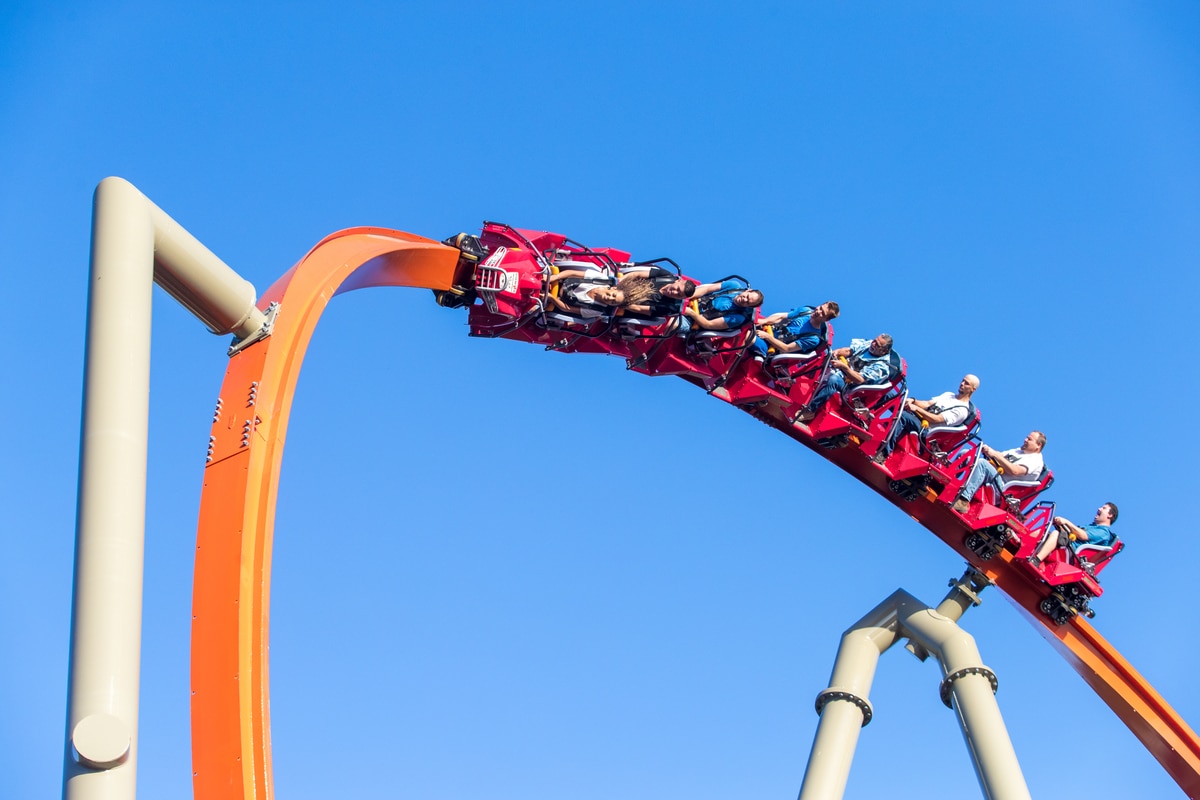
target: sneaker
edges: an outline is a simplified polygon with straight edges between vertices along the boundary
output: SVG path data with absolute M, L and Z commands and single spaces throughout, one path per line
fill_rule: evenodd
M 1040 567 L 1043 561 L 1035 555 L 1033 555 L 1027 558 L 1028 563 L 1035 567 Z
M 795 417 L 795 422 L 806 423 L 815 418 L 816 414 L 817 413 L 804 407 Z
M 882 449 L 880 449 L 872 456 L 871 460 L 876 464 L 882 465 L 888 458 L 888 454 Z
M 953 510 L 961 514 L 966 514 L 970 507 L 969 501 L 960 497 L 955 500 L 952 506 Z

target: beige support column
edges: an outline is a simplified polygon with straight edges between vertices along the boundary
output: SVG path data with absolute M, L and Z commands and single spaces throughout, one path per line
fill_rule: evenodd
M 816 706 L 820 720 L 798 800 L 820 800 L 843 797 L 860 731 L 870 722 L 873 713 L 868 698 L 879 657 L 898 640 L 897 623 L 898 591 L 874 609 L 843 634 L 828 688 L 817 696 Z
M 942 701 L 955 709 L 984 795 L 990 800 L 1029 800 L 1030 796 L 994 696 L 996 681 L 994 674 L 982 664 L 974 639 L 957 625 L 955 621 L 927 607 L 905 591 L 899 589 L 843 635 L 829 687 L 818 696 L 816 706 L 821 718 L 800 793 L 799 800 L 839 800 L 844 793 L 860 729 L 870 722 L 872 713 L 868 695 L 880 655 L 898 641 L 909 637 L 914 643 L 913 651 L 923 660 L 930 653 L 938 658 L 945 676 L 941 686 Z M 939 607 L 957 617 L 974 602 L 984 585 L 968 571 Z
M 122 187 L 103 184 L 97 189 L 94 206 L 83 402 L 63 796 L 72 800 L 135 797 L 140 639 L 153 257 L 153 225 L 139 198 Z
M 249 336 L 261 331 L 266 317 L 255 307 L 255 290 L 125 180 L 108 177 L 97 187 L 94 202 L 76 530 L 75 565 L 62 797 L 72 800 L 131 800 L 135 797 L 149 383 L 152 285 L 156 280 L 216 333 Z
M 957 712 L 963 736 L 974 764 L 981 789 L 988 800 L 1030 800 L 1030 795 L 995 697 L 997 685 L 995 674 L 983 664 L 974 638 L 955 623 L 930 608 L 913 608 L 910 613 L 903 614 L 900 623 L 910 634 L 939 659 L 945 676 L 940 688 L 943 702 Z

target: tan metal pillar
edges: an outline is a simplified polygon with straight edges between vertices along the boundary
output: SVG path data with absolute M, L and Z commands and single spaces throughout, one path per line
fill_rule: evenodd
M 868 698 L 879 657 L 898 640 L 896 597 L 904 593 L 897 591 L 843 634 L 828 688 L 817 696 L 816 706 L 820 719 L 799 797 L 803 800 L 820 800 L 843 797 L 860 731 L 870 722 L 873 713 Z
M 982 664 L 974 639 L 948 617 L 927 607 L 903 590 L 898 590 L 844 633 L 828 688 L 818 695 L 816 706 L 821 718 L 800 793 L 799 800 L 837 800 L 843 796 L 861 727 L 870 722 L 872 713 L 868 695 L 880 654 L 905 637 L 913 640 L 913 650 L 922 660 L 928 653 L 937 656 L 946 676 L 941 685 L 942 701 L 956 711 L 983 792 L 989 800 L 1027 800 L 1030 796 L 994 696 L 996 685 L 994 673 Z M 973 602 L 982 586 L 968 571 L 940 606 L 957 618 Z
M 149 385 L 152 285 L 156 279 L 214 332 L 250 336 L 261 331 L 266 317 L 255 306 L 255 290 L 126 181 L 108 177 L 95 190 L 76 529 L 75 566 L 64 761 L 63 797 L 69 800 L 131 800 L 135 795 Z
M 76 531 L 75 566 L 63 794 L 66 799 L 134 798 L 135 789 L 142 580 L 153 257 L 153 224 L 138 199 L 122 188 L 102 185 L 97 189 L 94 206 Z
M 900 625 L 940 660 L 945 677 L 940 688 L 943 703 L 955 710 L 984 795 L 988 800 L 1030 800 L 1030 795 L 994 694 L 997 687 L 995 675 L 984 665 L 973 637 L 952 621 L 931 609 L 917 608 L 901 616 Z

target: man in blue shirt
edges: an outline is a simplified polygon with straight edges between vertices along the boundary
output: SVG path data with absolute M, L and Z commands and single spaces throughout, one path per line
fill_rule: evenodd
M 703 283 L 694 290 L 693 301 L 684 306 L 684 317 L 680 319 L 679 333 L 686 334 L 694 327 L 704 330 L 716 331 L 735 330 L 753 322 L 756 308 L 762 305 L 763 295 L 759 290 L 751 289 L 745 281 L 738 279 L 730 279 L 719 283 Z
M 1118 517 L 1118 509 L 1114 503 L 1109 502 L 1100 506 L 1097 510 L 1092 524 L 1081 527 L 1058 515 L 1053 520 L 1053 525 L 1059 531 L 1059 536 L 1051 535 L 1047 536 L 1037 553 L 1029 558 L 1030 563 L 1037 566 L 1057 548 L 1064 538 L 1063 546 L 1070 546 L 1074 552 L 1083 544 L 1109 548 L 1115 540 L 1117 535 L 1110 529 Z
M 833 350 L 829 373 L 807 405 L 796 418 L 800 422 L 807 422 L 813 419 L 817 413 L 835 393 L 842 392 L 847 388 L 864 384 L 872 385 L 885 383 L 893 377 L 893 371 L 899 372 L 899 357 L 892 351 L 893 339 L 889 334 L 883 333 L 871 340 L 854 339 L 849 347 Z
M 840 309 L 836 302 L 829 301 L 816 307 L 804 306 L 785 312 L 780 312 L 761 318 L 758 322 L 757 338 L 755 346 L 763 356 L 767 355 L 769 348 L 773 348 L 775 353 L 809 353 L 814 351 L 826 340 L 828 333 L 827 323 L 839 315 Z M 768 325 L 773 329 L 769 332 L 765 330 Z

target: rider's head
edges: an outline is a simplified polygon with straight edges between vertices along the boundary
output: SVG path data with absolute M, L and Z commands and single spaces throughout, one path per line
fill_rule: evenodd
M 763 296 L 762 292 L 756 289 L 748 289 L 741 292 L 736 296 L 734 301 L 736 305 L 745 308 L 755 308 L 761 306 L 763 300 Z
M 810 319 L 818 324 L 823 323 L 838 317 L 840 313 L 840 306 L 834 301 L 829 301 L 816 307 L 811 314 Z
M 675 299 L 682 299 L 692 297 L 695 292 L 697 284 L 693 281 L 683 278 L 679 278 L 673 282 L 662 286 L 659 290 L 662 295 L 668 298 Z
M 619 306 L 624 304 L 625 300 L 625 295 L 623 291 L 616 287 L 605 286 L 597 288 L 592 296 L 596 301 L 604 305 L 613 306 Z

